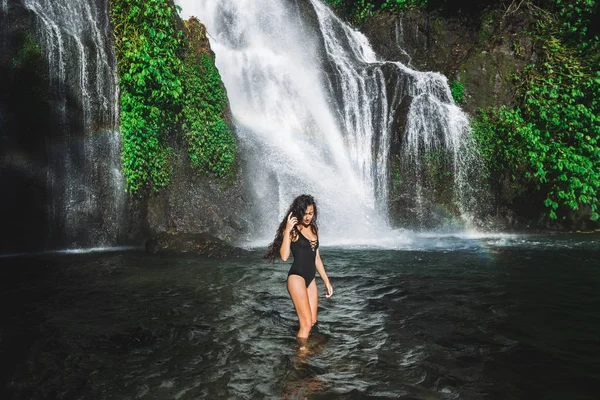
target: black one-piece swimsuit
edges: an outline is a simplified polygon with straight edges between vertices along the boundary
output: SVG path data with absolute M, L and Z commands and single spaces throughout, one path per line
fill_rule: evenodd
M 304 278 L 306 286 L 307 288 L 316 276 L 316 252 L 319 246 L 318 239 L 312 241 L 308 239 L 302 234 L 298 232 L 298 239 L 294 242 L 291 243 L 291 250 L 294 260 L 287 277 L 291 275 L 298 275 Z

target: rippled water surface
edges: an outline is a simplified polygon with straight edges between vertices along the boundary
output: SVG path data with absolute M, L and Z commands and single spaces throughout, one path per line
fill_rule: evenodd
M 597 399 L 600 376 L 600 237 L 592 235 L 467 237 L 423 235 L 403 248 L 394 250 L 322 246 L 321 252 L 336 293 L 331 299 L 324 299 L 321 280 L 319 326 L 310 337 L 307 351 L 300 351 L 294 337 L 297 329 L 296 316 L 284 285 L 289 264 L 263 262 L 261 248 L 236 259 L 217 260 L 193 256 L 159 257 L 133 251 L 80 254 L 57 254 L 0 258 L 0 357 L 1 399 L 129 399 L 260 398 L 361 399 L 365 398 L 442 399 Z

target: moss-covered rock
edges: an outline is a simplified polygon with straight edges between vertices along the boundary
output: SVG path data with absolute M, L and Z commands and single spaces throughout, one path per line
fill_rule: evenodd
M 381 12 L 365 22 L 362 29 L 369 39 L 377 53 L 387 60 L 398 60 L 418 70 L 439 72 L 447 76 L 450 82 L 455 81 L 462 83 L 464 89 L 462 106 L 473 115 L 479 107 L 509 105 L 514 104 L 515 90 L 514 74 L 522 69 L 528 63 L 534 62 L 536 57 L 532 39 L 522 32 L 528 29 L 534 21 L 528 18 L 526 14 L 515 13 L 506 15 L 499 10 L 485 12 L 477 15 L 457 12 L 451 15 L 443 15 L 441 10 L 408 9 L 398 14 Z
M 206 27 L 195 17 L 191 17 L 186 21 L 184 22 L 186 30 L 186 36 L 189 43 L 189 46 L 193 53 L 197 62 L 200 63 L 201 59 L 200 58 L 202 54 L 209 54 L 214 60 L 214 53 L 211 48 L 207 34 Z

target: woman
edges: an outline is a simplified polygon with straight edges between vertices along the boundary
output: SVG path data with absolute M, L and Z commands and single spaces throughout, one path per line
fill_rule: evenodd
M 287 288 L 297 313 L 300 327 L 296 338 L 303 339 L 308 338 L 312 326 L 317 322 L 318 294 L 315 278 L 315 272 L 318 271 L 326 289 L 326 298 L 332 297 L 333 289 L 330 283 L 320 256 L 318 236 L 317 217 L 317 207 L 312 195 L 300 195 L 293 202 L 280 225 L 274 240 L 270 245 L 265 258 L 273 260 L 279 255 L 283 261 L 287 261 L 291 252 L 295 259 L 288 274 L 287 283 Z

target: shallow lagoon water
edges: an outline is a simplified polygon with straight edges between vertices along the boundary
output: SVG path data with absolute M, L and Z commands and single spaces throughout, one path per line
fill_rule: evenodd
M 308 350 L 301 351 L 294 338 L 298 322 L 284 285 L 290 263 L 267 263 L 261 259 L 263 248 L 254 249 L 242 257 L 215 260 L 196 256 L 152 256 L 139 251 L 42 254 L 33 256 L 3 257 L 0 272 L 0 373 L 3 399 L 101 399 L 290 398 L 331 399 L 395 398 L 418 399 L 595 399 L 600 381 L 600 241 L 599 235 L 454 235 L 422 234 L 389 249 L 367 245 L 322 246 L 321 252 L 336 293 L 326 300 L 321 281 L 319 325 L 309 339 Z

